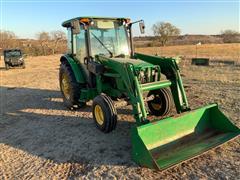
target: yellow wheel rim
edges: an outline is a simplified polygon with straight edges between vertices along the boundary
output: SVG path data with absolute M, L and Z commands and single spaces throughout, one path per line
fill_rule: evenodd
M 95 118 L 98 124 L 101 125 L 104 123 L 104 114 L 100 105 L 96 105 L 94 109 L 94 112 Z
M 62 79 L 61 88 L 63 93 L 66 99 L 70 99 L 70 86 L 69 82 L 70 84 L 69 78 L 65 73 L 62 75 Z
M 152 106 L 154 110 L 160 110 L 161 106 L 161 104 L 151 102 L 151 106 Z

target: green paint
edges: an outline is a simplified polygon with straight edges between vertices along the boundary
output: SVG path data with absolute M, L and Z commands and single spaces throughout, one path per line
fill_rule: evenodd
M 133 127 L 132 132 L 132 142 L 133 146 L 132 153 L 134 160 L 141 165 L 162 170 L 170 167 L 181 162 L 194 157 L 226 142 L 233 138 L 237 137 L 240 133 L 240 130 L 229 121 L 227 117 L 223 115 L 216 104 L 213 104 L 182 115 L 182 116 L 175 118 L 171 117 L 158 121 L 137 127 Z
M 141 86 L 141 90 L 143 91 L 147 91 L 159 89 L 169 87 L 171 86 L 171 81 L 167 80 L 163 80 L 165 81 L 155 82 L 154 82 L 143 84 Z
M 86 71 L 88 71 L 87 66 L 78 60 L 73 58 L 74 56 L 67 54 L 62 57 L 69 63 L 74 73 L 77 82 L 86 85 L 81 89 L 79 101 L 85 102 L 93 99 L 99 94 L 104 93 L 113 98 L 127 98 L 132 106 L 134 116 L 136 123 L 131 131 L 132 149 L 132 156 L 134 161 L 143 166 L 162 170 L 198 155 L 226 142 L 240 134 L 239 128 L 233 125 L 227 118 L 218 108 L 216 104 L 210 105 L 190 112 L 190 110 L 180 73 L 179 68 L 174 58 L 169 58 L 135 53 L 133 57 L 126 56 L 123 58 L 119 58 L 120 56 L 110 58 L 102 55 L 97 55 L 93 60 L 98 67 L 104 66 L 104 71 L 91 70 L 96 74 L 90 77 L 96 81 L 89 81 Z M 148 114 L 143 97 L 143 92 L 146 91 L 160 89 L 170 87 L 178 115 L 178 117 L 170 117 L 163 119 L 157 119 L 152 122 L 148 120 Z M 119 20 L 121 21 L 127 18 L 82 17 L 74 18 L 74 19 L 89 18 L 96 19 Z M 63 23 L 63 27 L 69 27 L 71 19 Z M 168 80 L 161 80 L 161 73 L 165 75 Z M 88 25 L 85 30 L 86 36 L 90 36 L 87 31 Z M 85 43 L 86 49 L 92 49 Z M 90 54 L 87 58 L 92 59 Z
M 71 67 L 76 79 L 78 83 L 86 83 L 86 79 L 83 72 L 81 65 L 74 59 L 68 54 L 65 54 L 62 58 L 64 57 L 67 61 Z
M 176 109 L 178 113 L 179 113 L 190 110 L 189 109 L 189 107 L 187 99 L 185 92 L 180 74 L 179 68 L 174 58 L 170 58 L 155 56 L 148 55 L 137 53 L 135 53 L 134 57 L 155 65 L 159 65 L 161 69 L 161 73 L 163 73 L 167 78 L 167 79 L 171 81 L 172 85 L 170 86 L 175 104 Z

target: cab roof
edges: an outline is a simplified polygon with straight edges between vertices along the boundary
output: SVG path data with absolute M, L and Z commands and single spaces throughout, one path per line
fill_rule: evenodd
M 5 52 L 17 51 L 21 51 L 21 49 L 17 48 L 14 49 L 4 49 L 4 53 Z
M 70 27 L 71 25 L 71 21 L 74 20 L 88 19 L 92 19 L 107 20 L 130 20 L 130 18 L 118 17 L 97 17 L 89 16 L 85 16 L 83 17 L 79 17 L 73 18 L 63 22 L 62 25 L 64 27 Z

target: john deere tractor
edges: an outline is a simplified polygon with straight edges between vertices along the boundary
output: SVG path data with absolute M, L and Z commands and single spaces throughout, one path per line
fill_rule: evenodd
M 61 62 L 59 76 L 60 87 L 65 105 L 70 108 L 83 107 L 87 101 L 93 100 L 92 107 L 93 119 L 98 129 L 105 133 L 108 133 L 115 129 L 117 124 L 117 112 L 116 107 L 124 106 L 128 104 L 132 105 L 132 113 L 136 122 L 131 128 L 132 156 L 133 160 L 140 165 L 161 170 L 168 168 L 181 162 L 194 157 L 236 137 L 240 134 L 239 128 L 232 124 L 228 119 L 218 108 L 217 104 L 213 104 L 191 111 L 189 106 L 176 60 L 173 58 L 147 55 L 134 52 L 133 42 L 132 27 L 135 24 L 139 24 L 141 33 L 144 33 L 144 24 L 143 20 L 131 22 L 129 18 L 82 17 L 78 17 L 64 22 L 62 25 L 67 28 L 68 34 L 68 52 L 60 58 Z M 169 113 L 174 105 L 178 115 L 169 117 Z M 149 121 L 149 115 L 153 115 L 154 120 Z

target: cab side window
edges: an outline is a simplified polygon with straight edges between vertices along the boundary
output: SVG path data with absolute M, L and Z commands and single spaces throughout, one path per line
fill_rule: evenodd
M 81 27 L 81 30 L 79 34 L 75 35 L 76 43 L 76 56 L 78 60 L 82 63 L 84 63 L 84 59 L 87 55 L 86 51 L 85 36 L 85 29 L 84 31 Z
M 67 40 L 68 38 L 67 45 L 67 51 L 70 55 L 72 52 L 72 43 L 71 45 L 72 39 L 72 34 L 71 30 L 72 32 L 71 28 L 67 28 Z

